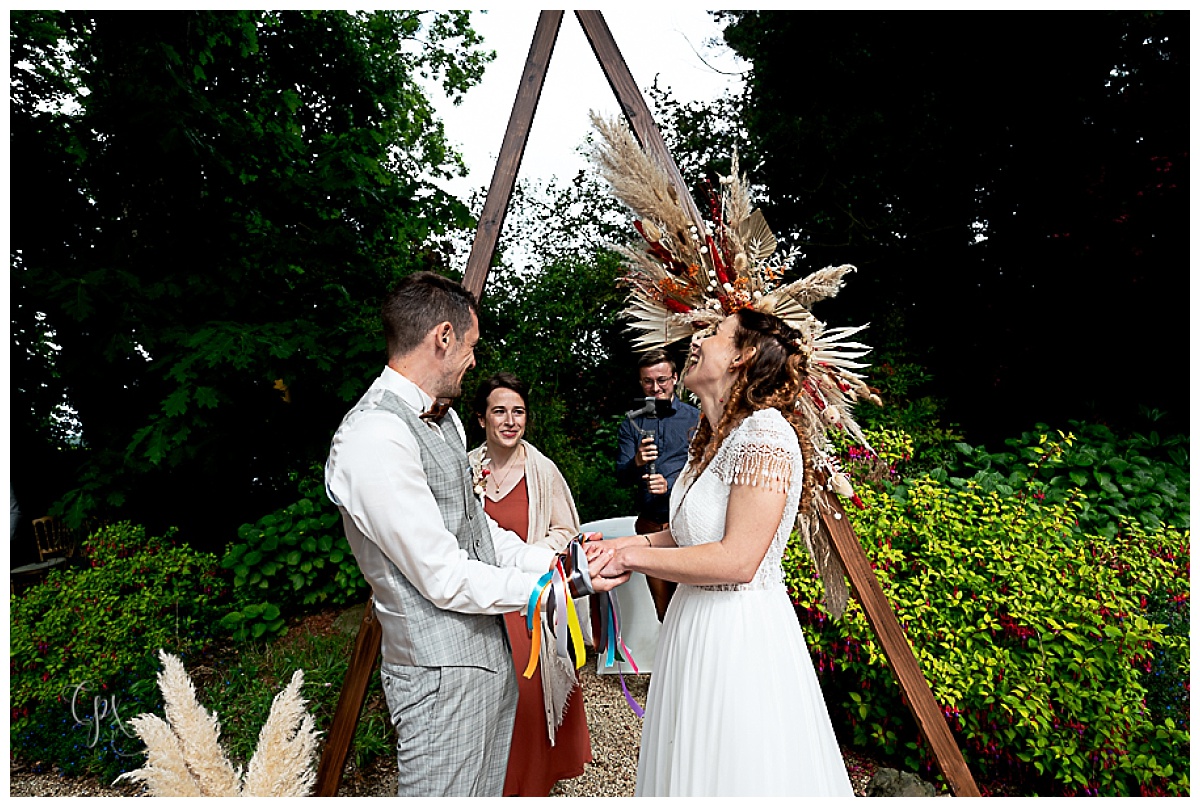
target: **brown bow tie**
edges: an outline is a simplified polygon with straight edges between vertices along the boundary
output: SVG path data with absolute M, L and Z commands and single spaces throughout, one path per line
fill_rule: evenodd
M 436 399 L 431 405 L 429 409 L 419 415 L 419 418 L 427 422 L 431 421 L 439 423 L 449 410 L 452 401 L 449 399 Z

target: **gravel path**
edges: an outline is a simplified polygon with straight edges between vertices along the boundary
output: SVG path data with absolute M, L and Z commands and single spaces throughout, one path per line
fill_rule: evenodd
M 634 793 L 641 723 L 626 703 L 617 675 L 595 675 L 594 653 L 580 671 L 594 758 L 581 777 L 560 781 L 551 792 L 552 796 L 575 797 L 629 797 Z M 53 773 L 35 773 L 14 763 L 10 765 L 10 796 L 79 796 L 126 797 L 143 795 L 141 787 L 130 785 L 111 786 L 92 777 L 66 777 Z M 393 756 L 378 759 L 361 771 L 348 765 L 338 796 L 395 796 L 396 763 Z M 854 790 L 859 796 L 877 767 L 877 763 L 843 749 Z M 627 675 L 625 679 L 632 696 L 644 706 L 650 675 Z

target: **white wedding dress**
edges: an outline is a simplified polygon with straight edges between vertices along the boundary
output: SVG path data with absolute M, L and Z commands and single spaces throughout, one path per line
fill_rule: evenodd
M 783 479 L 790 480 L 782 522 L 752 582 L 741 585 L 705 586 L 679 585 L 670 603 L 659 638 L 642 731 L 636 789 L 637 796 L 854 795 L 803 636 L 782 577 L 781 560 L 800 500 L 803 465 L 795 431 L 777 410 L 758 410 L 729 434 L 704 472 L 695 479 L 687 468 L 672 492 L 670 525 L 680 547 L 718 541 L 723 535 L 731 483 L 780 485 Z

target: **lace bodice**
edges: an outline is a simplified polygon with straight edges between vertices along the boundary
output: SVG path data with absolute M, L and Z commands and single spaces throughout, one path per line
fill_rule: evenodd
M 786 503 L 779 527 L 752 581 L 748 583 L 705 586 L 701 588 L 724 590 L 762 589 L 782 584 L 781 559 L 796 516 L 802 487 L 803 462 L 797 438 L 793 428 L 777 410 L 765 409 L 753 413 L 728 435 L 705 470 L 697 477 L 693 476 L 691 464 L 686 468 L 672 491 L 670 511 L 671 531 L 678 546 L 695 545 L 719 541 L 724 536 L 726 512 L 731 486 L 735 484 L 757 484 L 787 491 Z

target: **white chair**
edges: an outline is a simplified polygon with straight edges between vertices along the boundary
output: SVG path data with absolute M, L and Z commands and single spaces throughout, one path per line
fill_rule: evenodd
M 638 666 L 639 673 L 651 673 L 661 624 L 658 619 L 653 600 L 643 574 L 634 571 L 628 581 L 614 590 L 621 617 L 621 632 L 623 641 Z M 607 539 L 635 534 L 634 527 L 636 519 L 632 516 L 599 520 L 582 524 L 582 532 L 600 532 Z M 632 673 L 632 669 L 626 662 L 607 667 L 602 653 L 597 660 L 597 674 Z

